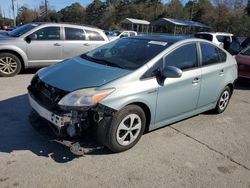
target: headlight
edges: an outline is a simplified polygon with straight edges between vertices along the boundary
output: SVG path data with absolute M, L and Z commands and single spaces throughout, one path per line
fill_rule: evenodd
M 73 107 L 87 107 L 96 105 L 98 103 L 112 93 L 115 89 L 96 90 L 96 88 L 87 88 L 89 89 L 84 89 L 78 90 L 68 94 L 59 101 L 58 105 L 62 106 Z

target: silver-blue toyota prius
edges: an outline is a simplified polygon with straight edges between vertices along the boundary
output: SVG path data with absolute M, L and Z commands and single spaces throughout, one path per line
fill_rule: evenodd
M 200 39 L 187 39 L 182 37 L 164 36 L 136 36 L 138 37 L 125 38 L 109 43 L 80 56 L 58 63 L 47 68 L 42 69 L 34 76 L 28 89 L 30 105 L 37 114 L 48 121 L 58 135 L 74 137 L 80 135 L 88 128 L 95 126 L 98 140 L 105 146 L 114 152 L 124 151 L 132 147 L 137 143 L 144 132 L 156 129 L 205 111 L 212 110 L 217 113 L 221 113 L 226 109 L 233 91 L 233 86 L 237 76 L 236 61 L 229 53 L 208 41 Z

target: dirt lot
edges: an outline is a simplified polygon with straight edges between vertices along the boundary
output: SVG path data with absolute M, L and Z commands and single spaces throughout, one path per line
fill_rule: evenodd
M 42 122 L 32 121 L 32 127 L 29 118 L 30 107 L 27 100 L 26 89 L 33 74 L 32 72 L 19 75 L 12 78 L 0 78 L 0 187 L 61 187 L 177 187 L 245 187 L 250 188 L 250 84 L 237 84 L 234 94 L 227 110 L 222 115 L 214 115 L 205 113 L 144 135 L 136 147 L 128 151 L 117 154 L 110 153 L 107 149 L 97 146 L 89 136 L 79 140 L 61 140 L 55 137 L 46 126 L 41 126 Z M 40 124 L 40 127 L 33 127 Z

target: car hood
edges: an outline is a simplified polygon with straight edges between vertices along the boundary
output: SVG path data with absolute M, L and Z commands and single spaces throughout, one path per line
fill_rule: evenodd
M 117 68 L 95 63 L 84 59 L 80 57 L 76 57 L 71 59 L 58 63 L 42 70 L 38 72 L 38 75 L 41 80 L 47 84 L 60 89 L 71 92 L 78 89 L 94 87 L 98 87 L 103 85 L 109 82 L 126 75 L 132 71 L 124 69 Z
M 0 40 L 11 40 L 15 39 L 15 38 L 8 35 L 7 32 L 0 32 Z

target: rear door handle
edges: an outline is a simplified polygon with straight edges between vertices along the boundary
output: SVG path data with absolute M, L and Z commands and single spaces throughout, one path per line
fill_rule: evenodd
M 85 43 L 82 45 L 86 46 L 90 46 L 90 44 L 89 43 Z
M 61 44 L 57 43 L 55 43 L 54 46 L 61 46 Z
M 197 77 L 195 78 L 194 79 L 192 82 L 193 85 L 197 85 L 200 81 L 200 78 Z
M 219 74 L 220 76 L 224 75 L 224 70 L 223 69 L 219 71 L 221 72 Z

